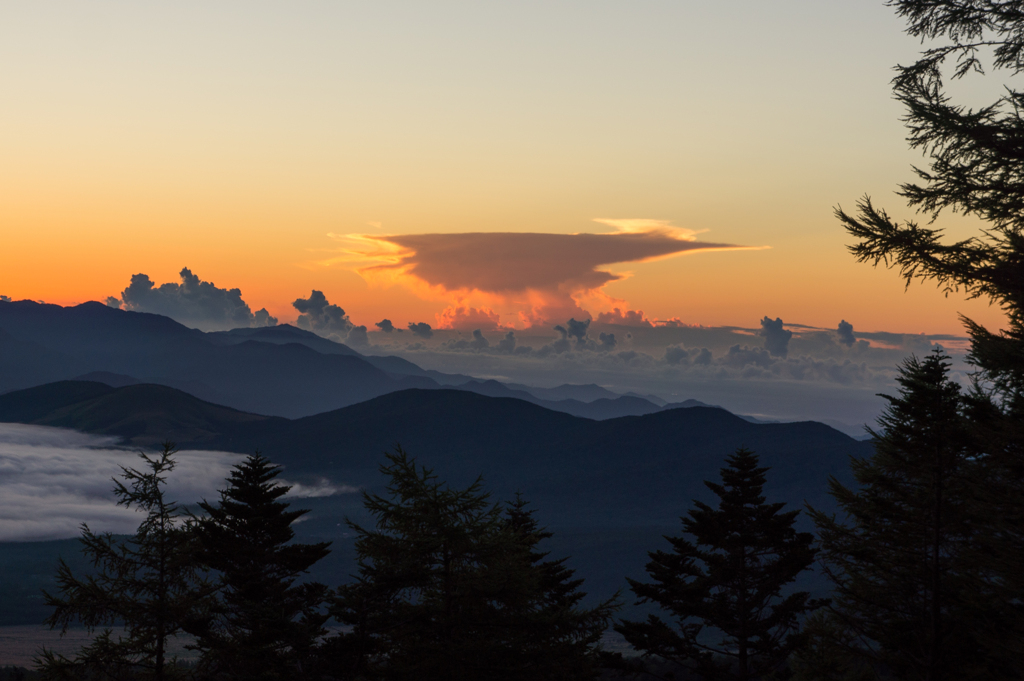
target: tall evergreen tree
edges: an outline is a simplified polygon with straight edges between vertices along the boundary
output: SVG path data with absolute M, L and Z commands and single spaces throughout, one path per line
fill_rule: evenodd
M 948 379 L 949 359 L 938 349 L 922 361 L 912 357 L 904 363 L 898 381 L 901 387 L 899 397 L 887 397 L 890 406 L 879 420 L 881 431 L 872 431 L 876 450 L 873 458 L 851 462 L 858 487 L 851 490 L 832 478 L 829 488 L 848 520 L 842 521 L 818 511 L 811 511 L 820 533 L 824 568 L 835 587 L 833 611 L 837 623 L 866 644 L 855 649 L 861 655 L 885 665 L 903 678 L 929 680 L 968 678 L 978 665 L 975 653 L 980 643 L 964 607 L 964 598 L 973 591 L 977 571 L 969 552 L 974 525 L 969 499 L 973 471 L 959 386 Z
M 837 209 L 837 216 L 857 242 L 850 248 L 860 261 L 897 267 L 908 284 L 915 279 L 935 280 L 946 293 L 962 290 L 971 298 L 984 298 L 1000 306 L 1006 315 L 1005 329 L 991 330 L 967 318 L 962 318 L 972 340 L 969 359 L 978 370 L 966 404 L 973 437 L 973 455 L 978 463 L 972 497 L 979 518 L 973 559 L 986 570 L 977 586 L 973 622 L 988 633 L 981 638 L 990 655 L 990 665 L 1014 666 L 1024 653 L 1024 497 L 1024 120 L 1021 113 L 1024 96 L 1018 84 L 1024 69 L 1024 15 L 1018 2 L 999 0 L 890 0 L 889 4 L 907 21 L 907 32 L 929 46 L 913 64 L 897 66 L 893 92 L 905 106 L 910 145 L 924 152 L 928 167 L 915 168 L 919 181 L 902 184 L 899 194 L 934 223 L 946 211 L 981 219 L 985 227 L 979 235 L 954 242 L 944 241 L 942 229 L 910 220 L 899 223 L 865 197 L 853 215 Z M 973 108 L 955 102 L 946 85 L 951 79 L 1000 78 L 1001 95 L 985 106 Z
M 203 606 L 207 591 L 195 568 L 193 535 L 189 523 L 175 502 L 166 499 L 163 488 L 168 474 L 174 469 L 174 445 L 167 442 L 159 456 L 140 455 L 148 469 L 143 471 L 122 467 L 122 480 L 114 480 L 119 505 L 145 512 L 145 518 L 134 535 L 126 539 L 108 533 L 97 534 L 82 524 L 82 549 L 91 559 L 97 573 L 78 578 L 61 559 L 57 576 L 59 595 L 44 594 L 48 605 L 56 608 L 46 623 L 64 633 L 76 622 L 100 633 L 72 658 L 44 649 L 38 661 L 44 679 L 101 679 L 105 680 L 152 679 L 158 681 L 188 676 L 169 652 L 169 645 Z
M 578 605 L 584 594 L 563 561 L 549 561 L 535 547 L 546 536 L 520 501 L 505 510 L 492 502 L 479 481 L 464 489 L 451 489 L 441 483 L 431 471 L 419 467 L 399 447 L 381 470 L 389 479 L 387 496 L 365 493 L 363 503 L 376 520 L 374 530 L 349 522 L 358 536 L 359 571 L 355 582 L 340 588 L 332 614 L 352 630 L 331 639 L 325 648 L 334 677 L 395 680 L 432 679 L 456 680 L 583 679 L 593 677 L 596 646 L 615 605 L 609 601 L 588 609 Z
M 704 482 L 719 498 L 718 509 L 698 501 L 682 522 L 686 536 L 666 537 L 673 551 L 652 551 L 647 567 L 652 583 L 628 580 L 639 602 L 658 604 L 675 619 L 675 627 L 654 614 L 645 621 L 624 621 L 614 628 L 647 657 L 652 656 L 676 662 L 705 679 L 737 679 L 746 681 L 772 675 L 784 677 L 787 657 L 801 643 L 798 618 L 822 605 L 803 591 L 783 596 L 783 589 L 812 564 L 816 553 L 811 535 L 793 529 L 799 510 L 783 512 L 784 503 L 767 503 L 762 493 L 767 468 L 758 467 L 757 455 L 742 448 L 728 458 L 726 467 L 721 470 L 722 484 Z
M 312 650 L 323 633 L 327 615 L 320 612 L 328 591 L 321 583 L 296 583 L 297 579 L 329 552 L 328 543 L 305 544 L 293 542 L 292 524 L 309 511 L 289 509 L 289 504 L 279 500 L 291 488 L 275 481 L 281 470 L 257 453 L 234 467 L 217 505 L 204 501 L 199 506 L 208 514 L 197 521 L 198 563 L 218 575 L 218 598 L 208 618 L 194 630 L 197 636 L 195 647 L 202 652 L 202 669 L 207 678 L 250 680 L 300 679 L 308 672 Z

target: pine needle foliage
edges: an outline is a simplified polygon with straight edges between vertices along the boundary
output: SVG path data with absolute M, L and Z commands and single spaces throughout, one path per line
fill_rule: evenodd
M 816 553 L 810 533 L 797 533 L 793 526 L 800 510 L 783 511 L 784 503 L 767 503 L 762 491 L 768 469 L 758 466 L 758 457 L 743 447 L 730 456 L 721 472 L 722 484 L 704 482 L 719 499 L 718 508 L 695 500 L 693 509 L 682 520 L 684 536 L 666 537 L 673 550 L 651 552 L 647 570 L 652 582 L 628 581 L 640 604 L 655 603 L 672 616 L 675 626 L 654 614 L 645 621 L 624 621 L 615 627 L 642 655 L 676 662 L 703 679 L 734 679 L 746 681 L 772 675 L 777 679 L 786 675 L 786 659 L 801 643 L 799 618 L 823 605 L 803 591 L 783 595 L 783 590 L 813 563 Z
M 913 220 L 896 221 L 865 196 L 852 215 L 838 208 L 835 215 L 856 241 L 850 248 L 859 261 L 898 269 L 908 285 L 916 279 L 935 281 L 946 294 L 957 291 L 998 304 L 1007 317 L 1004 328 L 995 331 L 962 316 L 972 342 L 968 360 L 975 366 L 974 384 L 965 401 L 977 467 L 971 497 L 979 523 L 973 548 L 974 562 L 984 570 L 976 590 L 974 624 L 988 633 L 982 638 L 992 668 L 1012 668 L 1024 654 L 1024 504 L 1024 117 L 1024 94 L 1018 85 L 1024 72 L 1024 10 L 1018 0 L 891 0 L 888 4 L 907 21 L 906 31 L 927 46 L 912 64 L 898 66 L 892 84 L 895 97 L 904 104 L 909 144 L 927 157 L 926 165 L 914 168 L 918 180 L 900 185 L 899 193 L 909 205 L 929 218 L 926 227 Z M 949 93 L 949 80 L 998 78 L 1003 93 L 984 106 L 970 107 L 957 103 Z M 946 240 L 942 229 L 934 225 L 946 212 L 978 218 L 984 225 L 979 234 L 957 241 Z
M 532 514 L 520 499 L 505 508 L 493 502 L 479 479 L 465 489 L 451 489 L 428 469 L 419 466 L 399 446 L 380 469 L 388 480 L 386 495 L 364 493 L 364 505 L 376 522 L 372 529 L 348 522 L 357 535 L 358 572 L 353 583 L 339 588 L 331 614 L 351 630 L 327 641 L 325 653 L 332 678 L 400 681 L 426 679 L 465 680 L 594 679 L 598 643 L 616 604 L 610 600 L 589 608 L 582 607 L 581 583 L 561 560 L 550 560 L 536 546 L 550 534 L 538 528 Z
M 976 652 L 980 646 L 963 600 L 977 585 L 977 570 L 969 554 L 975 527 L 970 485 L 974 470 L 962 408 L 961 388 L 948 379 L 949 358 L 938 349 L 921 361 L 913 356 L 904 363 L 899 378 L 900 396 L 886 398 L 890 404 L 879 421 L 880 431 L 874 431 L 875 455 L 851 462 L 857 487 L 851 490 L 832 478 L 830 488 L 846 519 L 811 511 L 819 530 L 824 568 L 835 589 L 832 613 L 844 634 L 853 636 L 847 650 L 893 671 L 898 678 L 929 680 L 970 678 L 980 664 Z
M 176 503 L 166 499 L 163 489 L 168 475 L 174 468 L 175 445 L 167 442 L 159 455 L 139 454 L 147 466 L 142 471 L 122 466 L 122 480 L 114 479 L 118 505 L 137 510 L 145 515 L 135 534 L 125 539 L 108 533 L 97 534 L 83 523 L 81 540 L 84 553 L 90 558 L 96 574 L 76 577 L 62 559 L 58 565 L 58 594 L 44 593 L 47 604 L 55 609 L 45 623 L 64 634 L 74 624 L 84 625 L 90 632 L 99 631 L 90 643 L 70 657 L 44 649 L 37 660 L 43 679 L 133 680 L 162 680 L 189 676 L 169 651 L 169 643 L 183 633 L 186 624 L 203 608 L 208 590 L 194 563 L 195 544 L 191 525 Z
M 203 677 L 220 680 L 277 680 L 306 678 L 311 668 L 313 652 L 319 638 L 325 634 L 326 613 L 321 612 L 328 588 L 315 582 L 297 583 L 298 578 L 329 553 L 329 543 L 306 544 L 293 542 L 293 524 L 309 511 L 292 509 L 281 499 L 291 488 L 274 480 L 282 470 L 257 452 L 233 468 L 217 503 L 203 502 L 198 504 L 206 514 L 195 523 L 199 564 L 216 575 L 217 598 L 205 621 L 196 628 L 197 640 L 194 647 L 201 652 Z

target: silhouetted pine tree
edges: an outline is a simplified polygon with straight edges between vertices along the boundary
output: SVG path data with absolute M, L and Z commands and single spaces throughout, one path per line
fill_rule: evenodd
M 782 596 L 783 589 L 812 564 L 816 553 L 810 533 L 797 533 L 793 526 L 799 510 L 782 512 L 783 503 L 767 504 L 762 492 L 767 468 L 760 468 L 755 454 L 742 448 L 728 458 L 722 472 L 722 484 L 704 482 L 719 498 L 718 509 L 698 501 L 682 522 L 687 537 L 667 537 L 673 551 L 652 551 L 647 567 L 652 583 L 628 580 L 640 603 L 656 603 L 673 616 L 675 627 L 654 614 L 645 621 L 624 621 L 615 627 L 645 657 L 654 656 L 675 662 L 706 679 L 739 679 L 745 681 L 773 675 L 777 678 L 786 676 L 786 660 L 802 641 L 798 631 L 798 617 L 821 606 L 804 591 Z
M 330 673 L 337 678 L 387 679 L 393 681 L 428 679 L 469 680 L 584 679 L 594 676 L 595 647 L 615 606 L 609 601 L 592 608 L 581 608 L 580 583 L 561 561 L 546 561 L 536 547 L 548 534 L 540 530 L 520 500 L 504 511 L 490 500 L 479 480 L 465 489 L 449 489 L 430 470 L 419 468 L 399 447 L 381 470 L 389 479 L 387 496 L 365 493 L 364 504 L 377 521 L 373 530 L 349 523 L 358 534 L 359 571 L 356 582 L 339 588 L 332 615 L 352 630 L 329 640 L 324 650 Z
M 929 680 L 968 678 L 977 669 L 978 642 L 963 600 L 977 587 L 977 567 L 968 556 L 975 525 L 971 516 L 970 489 L 974 473 L 958 385 L 948 380 L 949 358 L 938 349 L 923 360 L 911 358 L 904 363 L 899 377 L 900 397 L 886 397 L 890 404 L 879 421 L 882 430 L 874 432 L 875 454 L 869 459 L 851 462 L 858 487 L 850 490 L 832 478 L 829 489 L 847 518 L 844 522 L 821 512 L 811 511 L 821 537 L 823 565 L 836 590 L 832 609 L 836 622 L 866 644 L 853 651 L 885 665 L 901 678 Z
M 76 622 L 101 633 L 71 658 L 44 649 L 37 661 L 45 679 L 102 679 L 106 680 L 153 679 L 158 681 L 189 676 L 168 652 L 168 644 L 203 607 L 208 588 L 198 576 L 194 559 L 194 542 L 189 521 L 180 514 L 177 504 L 166 499 L 163 488 L 167 475 L 174 467 L 174 445 L 166 443 L 161 454 L 153 457 L 139 453 L 149 470 L 122 469 L 123 482 L 115 479 L 115 492 L 119 505 L 145 512 L 145 518 L 134 535 L 126 539 L 92 532 L 86 524 L 82 526 L 83 549 L 97 569 L 96 574 L 82 578 L 76 577 L 62 559 L 58 571 L 59 595 L 44 594 L 48 605 L 56 608 L 46 623 L 64 632 Z
M 291 488 L 274 481 L 281 469 L 257 453 L 233 468 L 217 505 L 205 501 L 199 505 L 207 513 L 196 524 L 200 565 L 215 572 L 219 581 L 218 599 L 209 617 L 196 630 L 196 648 L 202 652 L 202 671 L 207 678 L 250 680 L 302 679 L 309 668 L 312 650 L 323 633 L 327 615 L 320 612 L 328 591 L 321 583 L 294 583 L 310 567 L 329 553 L 329 543 L 305 544 L 291 542 L 295 534 L 290 526 L 308 510 L 288 510 L 289 504 L 279 500 Z
M 864 198 L 854 216 L 837 209 L 837 215 L 857 243 L 850 248 L 860 261 L 897 267 L 908 284 L 915 279 L 934 280 L 946 293 L 963 291 L 971 298 L 987 298 L 1007 315 L 1003 330 L 991 330 L 969 319 L 962 318 L 972 341 L 969 359 L 978 371 L 968 402 L 973 454 L 979 464 L 972 497 L 979 523 L 974 550 L 974 562 L 985 570 L 978 586 L 972 621 L 984 634 L 977 638 L 988 651 L 990 668 L 1014 668 L 1024 656 L 1024 474 L 1024 117 L 1024 94 L 1015 82 L 1024 71 L 1024 13 L 1019 2 L 998 0 L 892 0 L 888 3 L 907 21 L 907 32 L 928 45 L 915 62 L 897 67 L 893 93 L 905 105 L 910 144 L 929 159 L 925 167 L 914 167 L 919 181 L 901 184 L 899 194 L 930 220 L 926 227 L 910 220 L 900 223 Z M 1005 76 L 992 91 L 1000 93 L 990 103 L 974 108 L 956 102 L 947 87 L 948 80 L 997 77 Z M 984 223 L 980 234 L 954 241 L 944 241 L 942 229 L 934 225 L 944 211 L 970 216 Z

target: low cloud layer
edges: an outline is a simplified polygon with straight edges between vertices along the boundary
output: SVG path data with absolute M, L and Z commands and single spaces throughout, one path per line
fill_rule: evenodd
M 213 282 L 203 281 L 186 267 L 180 271 L 180 283 L 166 283 L 156 286 L 147 274 L 140 273 L 132 276 L 129 286 L 122 291 L 120 298 L 112 296 L 107 298 L 106 305 L 132 311 L 152 313 L 167 316 L 185 325 L 206 331 L 258 326 L 275 326 L 278 321 L 264 308 L 254 313 L 242 298 L 240 288 L 226 289 L 217 287 Z
M 113 492 L 113 478 L 120 475 L 122 466 L 141 470 L 145 465 L 136 452 L 116 447 L 116 438 L 89 435 L 61 429 L 5 423 L 0 425 L 0 532 L 0 541 L 31 541 L 78 537 L 82 522 L 99 532 L 129 533 L 135 531 L 142 517 L 136 510 L 117 506 Z M 168 477 L 167 497 L 182 504 L 191 504 L 202 499 L 215 500 L 232 466 L 242 460 L 242 454 L 206 451 L 180 451 L 176 456 L 177 465 Z M 323 480 L 311 485 L 295 485 L 288 496 L 311 497 L 351 492 L 356 490 Z

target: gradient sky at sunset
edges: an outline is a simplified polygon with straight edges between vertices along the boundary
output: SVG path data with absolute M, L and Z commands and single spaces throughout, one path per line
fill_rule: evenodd
M 5 3 L 0 10 L 0 285 L 0 295 L 68 304 L 118 295 L 138 272 L 158 283 L 176 281 L 183 266 L 221 287 L 238 288 L 253 310 L 264 307 L 285 322 L 296 318 L 290 302 L 320 289 L 359 325 L 378 321 L 443 323 L 446 308 L 488 307 L 507 325 L 522 326 L 546 308 L 554 321 L 577 305 L 594 315 L 614 307 L 693 324 L 753 326 L 764 315 L 832 329 L 841 318 L 864 330 L 959 334 L 958 311 L 997 327 L 999 311 L 916 283 L 905 293 L 897 274 L 855 263 L 832 209 L 868 194 L 898 219 L 912 216 L 893 192 L 922 159 L 910 150 L 888 85 L 893 64 L 909 61 L 920 47 L 889 8 L 880 2 L 755 1 L 382 2 Z M 953 237 L 971 234 L 977 225 L 943 217 Z M 545 263 L 533 271 L 529 248 Z

